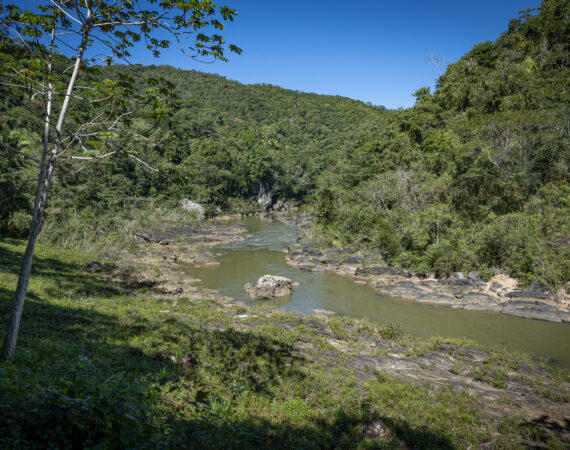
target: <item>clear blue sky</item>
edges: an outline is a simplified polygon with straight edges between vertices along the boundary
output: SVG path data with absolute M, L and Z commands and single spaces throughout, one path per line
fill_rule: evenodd
M 392 108 L 413 106 L 414 98 L 410 95 L 421 86 L 432 86 L 438 75 L 436 67 L 427 60 L 432 54 L 451 62 L 456 61 L 476 43 L 497 38 L 507 27 L 509 19 L 517 17 L 520 10 L 539 6 L 541 0 L 408 0 L 394 1 L 372 0 L 348 1 L 328 0 L 220 0 L 219 4 L 227 4 L 239 12 L 233 23 L 229 23 L 223 34 L 227 41 L 235 44 L 243 49 L 243 55 L 228 54 L 231 60 L 227 63 L 201 64 L 183 57 L 175 48 L 164 52 L 158 60 L 143 52 L 136 52 L 132 61 L 148 64 L 169 64 L 177 67 L 216 73 L 243 83 L 266 83 L 302 91 L 345 96 Z M 24 4 L 38 3 L 38 0 L 22 0 Z M 5 3 L 20 3 L 8 0 Z
M 226 0 L 238 13 L 236 20 L 225 29 L 225 38 L 243 49 L 242 56 L 230 55 L 230 62 L 204 65 L 182 60 L 178 55 L 164 55 L 159 61 L 183 68 L 189 68 L 216 73 L 244 83 L 266 83 L 303 91 L 345 96 L 392 108 L 412 106 L 415 99 L 410 95 L 418 88 L 433 84 L 438 75 L 436 67 L 428 62 L 428 56 L 435 54 L 453 63 L 476 43 L 487 40 L 495 40 L 507 27 L 509 19 L 518 17 L 518 11 L 539 5 L 541 0 L 408 0 L 394 1 L 372 0 L 349 1 L 325 0 Z

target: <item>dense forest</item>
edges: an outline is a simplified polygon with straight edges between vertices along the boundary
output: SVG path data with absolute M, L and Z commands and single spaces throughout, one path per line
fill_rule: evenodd
M 439 79 L 434 94 L 426 87 L 416 90 L 416 107 L 392 113 L 387 126 L 379 133 L 353 149 L 340 153 L 336 164 L 322 173 L 316 198 L 316 213 L 329 239 L 368 245 L 382 249 L 390 263 L 425 273 L 448 274 L 458 270 L 478 270 L 489 276 L 494 266 L 526 280 L 538 278 L 551 286 L 564 284 L 569 278 L 569 205 L 568 166 L 570 158 L 569 137 L 569 72 L 570 53 L 568 47 L 570 4 L 564 1 L 545 1 L 539 11 L 524 11 L 496 41 L 479 43 L 457 62 L 450 65 Z
M 384 127 L 385 108 L 372 106 L 340 96 L 323 96 L 292 91 L 269 85 L 243 85 L 212 74 L 180 70 L 167 66 L 119 66 L 104 67 L 96 76 L 114 79 L 125 74 L 138 80 L 165 79 L 172 85 L 168 115 L 158 122 L 147 110 L 141 110 L 129 125 L 129 136 L 138 135 L 134 150 L 161 172 L 154 172 L 119 153 L 99 164 L 66 166 L 60 173 L 56 204 L 62 208 L 69 199 L 73 208 L 89 207 L 104 211 L 117 208 L 117 202 L 127 202 L 133 198 L 157 197 L 168 205 L 178 204 L 181 197 L 188 197 L 206 206 L 210 215 L 220 211 L 239 212 L 252 212 L 259 208 L 254 200 L 260 185 L 269 189 L 273 198 L 303 202 L 307 194 L 315 190 L 317 176 L 328 166 L 339 151 L 349 151 Z M 19 211 L 29 211 L 32 190 L 20 188 L 26 176 L 15 155 L 3 172 L 3 199 L 1 216 L 6 231 L 12 215 Z M 2 118 L 3 140 L 20 149 L 39 145 L 40 135 L 34 133 L 33 115 L 12 103 L 4 103 Z
M 93 67 L 83 76 L 103 83 L 128 77 L 141 81 L 137 89 L 144 90 L 144 79 L 164 79 L 170 84 L 168 106 L 159 121 L 148 107 L 120 125 L 123 133 L 84 143 L 86 154 L 103 152 L 108 144 L 132 149 L 143 164 L 120 152 L 99 162 L 61 161 L 45 228 L 58 233 L 44 233 L 44 239 L 60 239 L 75 226 L 98 234 L 116 226 L 116 217 L 133 208 L 142 208 L 149 200 L 167 207 L 178 205 L 183 197 L 203 204 L 210 217 L 219 213 L 252 213 L 264 207 L 255 201 L 260 192 L 268 190 L 273 202 L 289 200 L 312 209 L 316 218 L 312 234 L 325 245 L 356 245 L 382 251 L 389 264 L 439 276 L 477 268 L 486 277 L 498 268 L 526 281 L 537 279 L 556 289 L 568 282 L 570 269 L 569 236 L 569 76 L 570 51 L 568 47 L 570 3 L 559 0 L 545 0 L 541 8 L 523 12 L 496 41 L 479 43 L 438 78 L 435 92 L 424 86 L 415 92 L 416 105 L 410 109 L 395 111 L 345 98 L 296 92 L 269 85 L 243 85 L 220 76 L 162 66 L 123 66 Z M 20 97 L 3 92 L 0 108 L 0 139 L 7 149 L 0 160 L 0 231 L 5 235 L 26 235 L 32 206 L 35 172 L 21 152 L 33 158 L 41 144 L 41 125 Z M 95 104 L 85 104 L 68 123 L 70 127 L 90 116 Z

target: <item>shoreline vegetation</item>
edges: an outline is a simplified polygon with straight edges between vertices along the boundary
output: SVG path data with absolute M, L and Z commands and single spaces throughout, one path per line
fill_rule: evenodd
M 486 281 L 482 281 L 480 272 L 474 271 L 467 274 L 457 273 L 447 278 L 437 278 L 415 273 L 411 270 L 391 267 L 386 264 L 380 252 L 371 252 L 365 248 L 331 248 L 319 243 L 320 236 L 311 229 L 312 217 L 304 215 L 292 218 L 278 217 L 282 222 L 297 226 L 300 231 L 299 243 L 289 248 L 287 262 L 301 270 L 316 271 L 327 271 L 350 276 L 365 283 L 381 295 L 401 298 L 431 305 L 472 310 L 494 311 L 504 314 L 533 319 L 557 322 L 570 322 L 570 296 L 564 289 L 560 289 L 555 293 L 551 293 L 537 280 L 526 289 L 519 286 L 519 281 L 500 272 Z
M 176 218 L 135 233 L 136 245 L 113 262 L 97 262 L 100 252 L 70 252 L 52 245 L 40 244 L 21 337 L 21 349 L 13 361 L 0 363 L 3 414 L 0 425 L 3 446 L 36 446 L 41 440 L 68 445 L 76 439 L 95 444 L 117 439 L 129 444 L 167 442 L 169 446 L 213 448 L 217 446 L 302 447 L 344 446 L 428 448 L 540 446 L 559 449 L 570 443 L 567 424 L 570 380 L 568 372 L 532 361 L 530 357 L 505 350 L 487 349 L 468 341 L 438 337 L 419 339 L 402 333 L 397 326 L 342 317 L 306 316 L 249 306 L 200 287 L 198 281 L 175 269 L 178 263 L 216 264 L 210 246 L 243 238 L 244 227 L 222 221 L 192 221 Z M 0 242 L 2 259 L 0 294 L 4 297 L 1 316 L 6 313 L 22 242 L 5 238 Z

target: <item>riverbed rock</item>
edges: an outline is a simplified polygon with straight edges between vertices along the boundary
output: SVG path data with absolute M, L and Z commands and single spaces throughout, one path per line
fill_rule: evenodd
M 319 249 L 317 248 L 313 248 L 305 247 L 303 250 L 305 256 L 307 256 L 315 258 L 319 258 L 324 256 L 323 252 Z
M 312 309 L 312 311 L 314 314 L 318 316 L 329 317 L 337 315 L 337 313 L 336 312 L 324 309 Z
M 563 321 L 562 320 L 558 311 L 556 311 L 545 309 L 538 309 L 516 308 L 509 307 L 502 310 L 502 314 L 512 315 L 525 318 L 542 320 L 559 323 Z
M 259 278 L 255 286 L 250 283 L 245 284 L 244 289 L 249 296 L 253 299 L 266 299 L 286 296 L 291 294 L 292 287 L 292 283 L 290 279 L 284 277 L 271 275 L 267 274 Z
M 467 278 L 466 279 L 462 273 L 458 273 L 459 276 L 454 276 L 446 279 L 442 279 L 438 281 L 442 284 L 443 284 L 451 286 L 469 286 L 474 285 L 474 281 L 471 279 Z
M 202 265 L 215 265 L 219 264 L 215 257 L 210 251 L 206 250 L 200 250 L 202 251 L 197 251 L 193 257 L 193 261 L 191 261 L 195 264 Z
M 371 267 L 358 268 L 355 273 L 356 276 L 377 275 L 395 275 L 407 277 L 411 276 L 410 272 L 398 268 L 387 266 L 369 266 Z
M 425 303 L 434 305 L 449 306 L 453 306 L 457 304 L 458 300 L 453 296 L 437 293 L 429 293 L 431 294 L 426 294 L 416 299 L 416 301 L 420 303 Z
M 563 322 L 559 311 L 555 310 L 552 305 L 540 300 L 520 299 L 512 300 L 505 304 L 502 310 L 502 314 L 513 315 L 528 318 L 544 320 L 554 322 Z
M 470 271 L 468 274 L 468 279 L 470 279 L 474 282 L 477 283 L 482 281 L 480 277 L 480 272 L 478 271 Z
M 339 262 L 346 264 L 352 264 L 350 265 L 360 264 L 361 262 L 361 258 L 354 256 L 349 256 L 345 258 L 340 260 Z
M 529 291 L 514 291 L 507 293 L 508 297 L 520 299 L 539 299 L 550 300 L 555 297 L 545 292 L 539 291 L 527 290 Z
M 384 285 L 377 285 L 374 287 L 377 292 L 382 295 L 397 297 L 405 299 L 413 300 L 417 300 L 421 297 L 425 296 L 427 293 L 425 290 L 421 289 L 413 284 L 406 281 L 402 281 L 396 283 Z
M 462 297 L 461 301 L 464 309 L 471 310 L 480 310 L 499 311 L 502 307 L 495 298 L 489 295 L 482 293 L 475 292 L 471 292 Z
M 530 284 L 529 291 L 536 292 L 545 292 L 547 289 L 541 281 L 537 279 Z

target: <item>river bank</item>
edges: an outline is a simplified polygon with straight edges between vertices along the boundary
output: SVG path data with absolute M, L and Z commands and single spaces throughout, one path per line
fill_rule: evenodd
M 173 220 L 162 223 L 161 227 L 148 230 L 141 230 L 135 233 L 138 242 L 134 254 L 124 256 L 128 262 L 120 271 L 107 278 L 111 281 L 124 281 L 150 287 L 159 295 L 175 298 L 182 295 L 187 298 L 208 298 L 222 300 L 226 302 L 234 300 L 221 295 L 215 290 L 209 289 L 199 286 L 200 280 L 190 276 L 181 268 L 181 264 L 191 264 L 195 266 L 219 264 L 215 255 L 209 249 L 217 245 L 245 239 L 246 227 L 241 224 L 227 223 L 234 217 L 227 217 L 221 220 L 209 221 L 197 221 L 189 222 Z
M 470 310 L 489 311 L 520 317 L 557 322 L 570 322 L 570 297 L 566 292 L 550 293 L 538 282 L 533 283 L 528 289 L 523 289 L 518 286 L 518 281 L 504 274 L 497 274 L 486 282 L 481 279 L 478 272 L 471 272 L 467 275 L 460 273 L 448 278 L 442 279 L 420 277 L 412 271 L 391 267 L 385 264 L 380 253 L 375 253 L 356 248 L 323 248 L 314 240 L 308 239 L 304 232 L 310 225 L 311 219 L 308 215 L 295 218 L 281 216 L 277 219 L 298 227 L 301 231 L 298 244 L 289 248 L 287 259 L 288 263 L 302 270 L 331 272 L 352 277 L 368 285 L 380 294 L 414 301 L 425 304 Z
M 204 449 L 238 443 L 255 447 L 359 446 L 385 445 L 405 448 L 510 447 L 514 446 L 563 447 L 570 443 L 568 374 L 509 351 L 485 348 L 463 339 L 413 337 L 388 324 L 346 317 L 316 317 L 278 311 L 263 302 L 251 306 L 200 286 L 200 281 L 174 269 L 182 260 L 198 265 L 215 264 L 216 250 L 207 249 L 210 244 L 244 239 L 244 227 L 223 223 L 178 224 L 141 235 L 139 249 L 120 264 L 93 263 L 94 256 L 39 245 L 17 359 L 0 372 L 1 386 L 17 386 L 3 393 L 6 413 L 0 421 L 0 429 L 10 429 L 3 439 L 24 435 L 30 439 L 36 429 L 53 429 L 61 418 L 67 429 L 80 428 L 88 417 L 90 430 L 109 429 L 107 420 L 121 421 L 121 411 L 94 417 L 87 415 L 69 416 L 44 395 L 44 386 L 58 406 L 78 403 L 95 412 L 116 400 L 128 405 L 129 430 L 145 442 L 152 442 L 148 427 L 159 441 L 184 446 L 184 442 L 199 443 Z M 2 242 L 0 318 L 7 312 L 10 290 L 17 276 L 17 257 L 24 244 Z M 153 396 L 141 397 L 116 385 L 141 386 Z M 175 434 L 162 435 L 165 423 Z M 74 390 L 65 390 L 71 379 Z
M 171 271 L 163 275 L 171 282 L 156 286 L 166 291 L 166 298 L 176 299 L 187 297 L 197 299 L 203 296 L 217 302 L 217 308 L 232 318 L 232 327 L 240 331 L 253 331 L 275 320 L 288 322 L 287 328 L 293 330 L 299 325 L 310 334 L 326 339 L 326 355 L 313 353 L 318 350 L 312 339 L 302 339 L 296 348 L 297 354 L 328 368 L 341 366 L 350 370 L 351 374 L 361 380 L 369 380 L 371 371 L 379 370 L 430 390 L 449 387 L 478 396 L 488 405 L 495 405 L 487 409 L 486 414 L 494 415 L 523 413 L 525 420 L 536 421 L 538 417 L 548 417 L 554 427 L 565 428 L 562 418 L 570 413 L 568 406 L 568 384 L 548 375 L 548 370 L 525 357 L 507 350 L 488 349 L 466 340 L 434 336 L 427 339 L 414 337 L 403 333 L 393 325 L 381 325 L 375 337 L 361 330 L 370 326 L 356 319 L 328 315 L 328 311 L 316 311 L 317 317 L 300 316 L 272 308 L 272 302 L 245 303 L 201 286 L 201 280 L 188 275 L 188 271 L 181 272 L 180 268 L 189 265 L 206 268 L 218 265 L 220 254 L 206 248 L 219 245 L 240 242 L 249 237 L 243 224 L 229 224 L 222 222 L 203 223 L 200 232 L 185 230 L 192 233 L 192 244 L 183 236 L 165 243 L 166 236 L 159 234 L 141 244 L 138 261 L 155 266 L 168 266 Z M 397 277 L 405 277 L 407 281 L 414 281 L 413 275 L 394 273 L 379 274 L 373 269 L 363 274 L 356 263 L 360 255 L 350 249 L 349 261 L 333 262 L 328 269 L 340 275 L 350 275 L 362 282 L 385 280 L 398 283 Z M 300 268 L 321 271 L 328 263 L 317 260 L 303 261 Z M 305 246 L 305 255 L 326 256 Z M 367 255 L 369 267 L 375 267 L 373 257 Z M 308 220 L 302 219 L 296 224 L 302 226 L 308 224 Z M 289 264 L 292 252 L 290 248 L 287 256 Z M 282 215 L 278 220 L 291 221 Z M 239 305 L 239 315 L 234 312 Z M 165 259 L 166 252 L 172 256 Z

